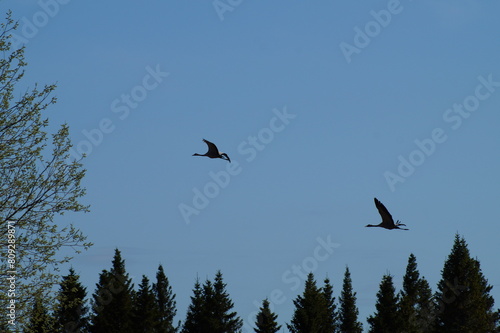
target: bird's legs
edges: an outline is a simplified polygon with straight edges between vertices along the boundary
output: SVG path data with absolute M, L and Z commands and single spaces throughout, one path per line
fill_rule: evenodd
M 406 226 L 406 225 L 400 222 L 400 220 L 397 220 L 396 225 L 401 226 Z

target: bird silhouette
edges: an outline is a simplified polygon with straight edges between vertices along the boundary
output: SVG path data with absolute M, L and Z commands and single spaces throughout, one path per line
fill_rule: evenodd
M 380 227 L 391 230 L 393 229 L 410 230 L 405 228 L 400 228 L 400 226 L 405 226 L 407 225 L 401 223 L 398 219 L 396 223 L 395 223 L 391 215 L 385 206 L 376 198 L 374 198 L 375 205 L 377 208 L 382 218 L 382 222 L 377 225 L 373 225 L 369 224 L 365 226 L 368 227 Z
M 207 144 L 208 148 L 208 152 L 202 155 L 197 153 L 193 154 L 193 156 L 206 156 L 210 158 L 220 158 L 227 161 L 231 162 L 231 161 L 227 154 L 219 152 L 219 151 L 215 144 L 212 143 L 207 140 L 203 139 L 203 141 Z

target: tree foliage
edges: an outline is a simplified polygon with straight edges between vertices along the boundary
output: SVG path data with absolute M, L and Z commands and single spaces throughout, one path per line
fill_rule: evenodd
M 188 309 L 185 322 L 182 331 L 184 333 L 200 333 L 204 332 L 223 333 L 236 333 L 241 332 L 241 327 L 243 326 L 243 322 L 233 310 L 234 305 L 226 290 L 226 285 L 223 281 L 223 277 L 221 271 L 217 271 L 213 282 L 207 279 L 202 287 L 197 279 L 193 291 L 194 295 L 191 298 L 191 303 Z
M 59 332 L 63 333 L 70 332 L 86 332 L 89 326 L 88 309 L 85 303 L 86 293 L 87 295 L 86 288 L 79 282 L 79 275 L 75 274 L 74 268 L 70 268 L 68 275 L 62 277 L 59 290 L 54 314 L 56 323 L 55 328 L 55 332 Z
M 163 266 L 159 265 L 156 277 L 156 283 L 153 284 L 153 291 L 158 309 L 156 323 L 154 331 L 160 333 L 174 333 L 178 331 L 180 324 L 174 327 L 174 318 L 177 312 L 176 307 L 175 295 L 164 272 Z
M 134 333 L 150 333 L 155 332 L 155 328 L 157 327 L 158 311 L 158 305 L 148 279 L 144 274 L 142 280 L 136 293 L 134 293 L 132 311 L 131 316 L 133 329 Z
M 377 294 L 376 313 L 368 318 L 367 320 L 370 326 L 369 333 L 402 332 L 401 321 L 397 310 L 398 308 L 398 298 L 395 292 L 395 288 L 393 284 L 392 276 L 388 274 L 384 275 L 380 284 L 380 288 Z
M 465 239 L 457 234 L 450 254 L 445 262 L 442 272 L 442 277 L 437 286 L 436 298 L 438 301 L 438 305 L 436 321 L 438 331 L 443 332 L 473 332 L 477 333 L 486 332 L 492 332 L 498 328 L 498 324 L 500 319 L 498 311 L 493 311 L 494 300 L 490 293 L 492 286 L 488 284 L 486 279 L 481 272 L 479 261 L 471 257 Z
M 345 333 L 361 333 L 363 329 L 361 324 L 358 320 L 359 311 L 356 305 L 356 292 L 353 292 L 351 275 L 348 267 L 346 267 L 343 282 L 343 288 L 340 295 L 339 300 L 340 307 L 338 316 L 339 320 L 339 326 L 340 332 Z
M 268 299 L 264 299 L 257 315 L 255 325 L 254 331 L 257 333 L 275 333 L 279 331 L 281 327 L 276 321 L 277 315 L 270 310 L 270 304 Z
M 417 320 L 416 324 L 417 332 L 433 332 L 435 327 L 436 308 L 433 294 L 428 282 L 424 277 L 419 280 L 418 293 L 418 298 L 416 308 Z
M 499 311 L 493 311 L 493 298 L 488 294 L 491 289 L 480 270 L 478 260 L 471 259 L 464 238 L 457 238 L 443 270 L 443 278 L 434 297 L 426 279 L 420 276 L 414 254 L 409 256 L 401 291 L 397 293 L 390 275 L 384 274 L 377 293 L 376 312 L 368 318 L 369 332 L 392 332 L 397 333 L 426 332 L 499 332 Z M 156 282 L 152 286 L 144 274 L 136 292 L 126 271 L 120 252 L 116 248 L 110 271 L 104 270 L 99 277 L 99 282 L 93 295 L 91 325 L 86 325 L 88 318 L 85 303 L 86 292 L 73 269 L 61 281 L 54 312 L 50 311 L 43 295 L 37 294 L 31 305 L 27 322 L 23 327 L 26 332 L 153 332 L 174 332 L 179 328 L 172 325 L 176 312 L 174 295 L 160 264 L 156 276 Z M 321 289 L 317 286 L 312 273 L 307 276 L 303 293 L 294 300 L 295 309 L 291 321 L 287 326 L 292 333 L 303 333 L 362 332 L 362 326 L 358 319 L 358 311 L 349 268 L 346 267 L 342 290 L 336 304 L 332 285 L 327 277 Z M 181 333 L 241 333 L 242 321 L 237 315 L 223 280 L 222 273 L 218 271 L 214 280 L 207 279 L 202 286 L 197 278 Z M 257 314 L 254 331 L 258 333 L 276 333 L 283 329 L 277 322 L 277 315 L 271 311 L 271 304 L 265 298 Z M 12 331 L 12 327 L 0 323 L 1 332 Z M 449 282 L 451 276 L 459 276 L 453 283 Z M 163 304 L 164 314 L 160 315 L 160 304 Z
M 45 298 L 40 295 L 35 295 L 31 310 L 30 309 L 29 321 L 24 328 L 24 333 L 53 333 L 54 329 L 54 319 L 50 316 L 49 311 L 44 301 Z
M 335 298 L 333 295 L 333 287 L 328 277 L 324 281 L 324 285 L 322 289 L 323 296 L 325 299 L 325 315 L 323 327 L 323 332 L 337 332 L 338 318 L 337 307 L 335 303 Z
M 185 321 L 182 329 L 182 333 L 203 333 L 203 325 L 207 325 L 204 311 L 204 299 L 203 290 L 198 278 L 197 278 L 193 291 L 193 296 L 191 296 L 191 302 L 188 308 Z
M 295 306 L 294 314 L 290 323 L 286 327 L 293 333 L 325 333 L 334 332 L 336 328 L 336 320 L 337 316 L 336 311 L 335 300 L 333 296 L 333 288 L 328 278 L 324 280 L 326 285 L 322 288 L 318 288 L 314 279 L 313 273 L 309 273 L 306 280 L 303 294 L 298 296 L 293 302 Z
M 433 319 L 433 308 L 432 293 L 427 282 L 424 278 L 420 278 L 420 274 L 417 267 L 416 257 L 410 253 L 405 275 L 403 278 L 403 288 L 400 293 L 399 302 L 399 317 L 401 321 L 401 327 L 403 332 L 410 333 L 423 333 L 432 331 Z
M 115 254 L 112 263 L 112 267 L 109 271 L 103 270 L 99 277 L 99 281 L 96 286 L 96 290 L 93 295 L 91 332 L 96 333 L 124 333 L 133 332 L 132 317 L 133 286 L 131 280 L 126 272 L 124 259 L 122 260 L 120 251 L 115 248 Z
M 286 325 L 290 332 L 295 333 L 316 333 L 320 330 L 324 312 L 322 311 L 325 306 L 324 299 L 321 294 L 321 290 L 317 286 L 312 273 L 309 273 L 305 282 L 304 291 L 302 295 L 298 295 L 296 299 L 293 301 L 295 308 L 291 323 Z
M 12 49 L 12 33 L 18 26 L 13 21 L 9 12 L 4 23 L 0 23 L 0 224 L 1 230 L 6 230 L 9 222 L 15 226 L 15 239 L 17 278 L 18 319 L 21 323 L 26 316 L 22 314 L 23 306 L 31 302 L 35 294 L 47 296 L 42 290 L 48 290 L 58 282 L 57 270 L 60 265 L 70 260 L 72 256 L 58 257 L 59 251 L 64 246 L 69 246 L 78 251 L 79 247 L 87 248 L 90 244 L 85 242 L 86 237 L 72 225 L 60 227 L 55 221 L 56 217 L 67 212 L 87 211 L 87 207 L 81 204 L 78 200 L 86 193 L 80 184 L 85 172 L 78 161 L 69 161 L 69 150 L 71 146 L 68 126 L 63 124 L 51 134 L 47 133 L 49 122 L 42 114 L 48 107 L 56 102 L 55 98 L 51 97 L 56 85 L 37 86 L 23 91 L 18 91 L 27 65 L 24 56 L 24 48 Z M 7 233 L 1 232 L 0 237 L 0 245 L 6 249 L 8 242 Z M 0 277 L 3 281 L 6 277 L 6 270 L 1 270 Z M 0 293 L 3 309 L 5 300 L 5 293 Z
M 206 298 L 205 298 L 207 314 L 210 320 L 210 326 L 214 333 L 232 333 L 241 332 L 241 328 L 243 324 L 242 320 L 238 317 L 237 313 L 233 311 L 234 305 L 226 290 L 226 283 L 223 282 L 222 271 L 217 271 L 215 276 L 212 290 L 210 290 L 210 283 L 207 282 L 205 286 Z

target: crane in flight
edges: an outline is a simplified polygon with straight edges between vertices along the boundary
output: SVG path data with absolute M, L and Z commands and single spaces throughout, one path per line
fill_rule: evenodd
M 208 149 L 207 153 L 203 154 L 204 155 L 196 153 L 192 155 L 195 156 L 206 156 L 210 158 L 220 158 L 227 161 L 231 162 L 231 161 L 227 154 L 219 152 L 219 151 L 215 144 L 212 143 L 207 140 L 203 139 L 203 141 L 207 144 L 208 148 Z
M 377 207 L 378 211 L 382 218 L 382 222 L 377 225 L 373 225 L 369 224 L 365 226 L 368 227 L 380 227 L 391 230 L 393 229 L 410 230 L 405 228 L 401 228 L 400 226 L 405 226 L 407 225 L 403 224 L 398 220 L 395 223 L 391 215 L 385 206 L 376 198 L 374 198 L 375 206 Z

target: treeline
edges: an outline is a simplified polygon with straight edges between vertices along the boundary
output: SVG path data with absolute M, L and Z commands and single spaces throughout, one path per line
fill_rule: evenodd
M 243 321 L 234 310 L 234 305 L 227 291 L 222 273 L 218 271 L 213 280 L 196 281 L 184 321 L 175 322 L 176 310 L 176 297 L 162 266 L 158 267 L 154 283 L 144 275 L 136 291 L 127 272 L 120 251 L 116 249 L 110 270 L 101 271 L 95 290 L 88 301 L 86 288 L 79 282 L 79 277 L 72 268 L 61 280 L 58 293 L 51 308 L 38 297 L 33 301 L 30 317 L 24 327 L 25 332 L 68 332 L 117 333 L 138 332 L 151 333 L 155 332 L 170 333 L 225 333 L 242 332 Z M 376 298 L 375 312 L 367 318 L 369 332 L 397 333 L 462 332 L 500 332 L 500 310 L 494 311 L 494 300 L 490 294 L 491 288 L 481 271 L 479 261 L 471 257 L 465 239 L 456 234 L 454 245 L 443 267 L 441 279 L 437 285 L 437 290 L 433 293 L 426 279 L 420 276 L 415 255 L 410 253 L 401 291 L 396 292 L 391 274 L 383 275 Z M 287 329 L 291 333 L 363 332 L 363 326 L 360 320 L 349 269 L 346 266 L 342 288 L 337 300 L 334 294 L 334 289 L 328 278 L 324 280 L 322 286 L 318 286 L 313 274 L 309 273 L 305 282 L 304 291 L 293 301 L 295 308 L 292 318 L 286 324 L 278 325 L 278 316 L 272 312 L 270 302 L 265 298 L 256 317 L 253 330 L 258 333 L 273 333 Z

